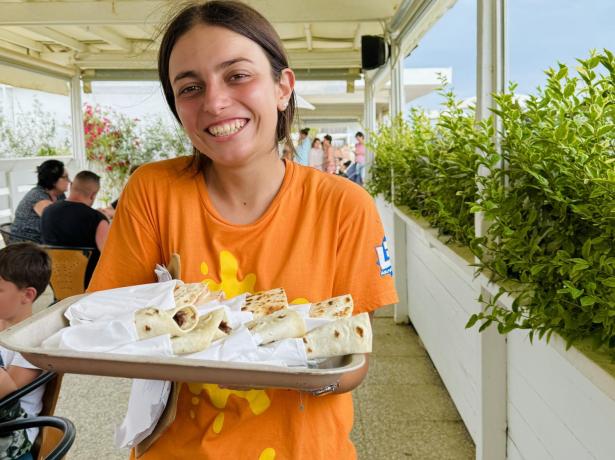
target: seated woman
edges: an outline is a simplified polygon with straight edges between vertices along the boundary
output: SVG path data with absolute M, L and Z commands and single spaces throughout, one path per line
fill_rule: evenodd
M 65 193 L 70 183 L 69 175 L 64 165 L 61 161 L 52 159 L 44 162 L 37 168 L 37 185 L 24 196 L 17 207 L 14 220 L 11 226 L 11 233 L 19 240 L 29 240 L 41 243 L 40 218 L 44 209 L 51 204 L 56 201 L 65 199 Z

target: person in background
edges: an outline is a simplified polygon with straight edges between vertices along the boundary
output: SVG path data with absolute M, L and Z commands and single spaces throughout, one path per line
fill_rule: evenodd
M 60 160 L 45 160 L 37 169 L 37 184 L 34 188 L 27 192 L 18 205 L 15 214 L 14 220 L 11 226 L 11 233 L 23 239 L 37 242 L 41 242 L 40 229 L 40 218 L 45 208 L 55 202 L 65 199 L 65 194 L 70 184 L 69 175 L 64 165 Z
M 322 144 L 319 138 L 315 138 L 312 143 L 312 147 L 310 150 L 308 160 L 308 166 L 312 167 L 320 171 L 323 171 L 323 161 L 324 161 L 323 157 L 324 153 L 323 154 Z
M 302 128 L 299 133 L 299 139 L 296 150 L 296 157 L 295 161 L 300 164 L 307 166 L 309 161 L 309 154 L 311 147 L 311 142 L 309 138 L 309 128 Z
M 9 245 L 0 250 L 0 320 L 0 330 L 3 330 L 32 316 L 32 303 L 46 290 L 51 274 L 51 262 L 48 254 L 34 243 L 24 242 Z M 40 375 L 41 371 L 24 359 L 19 353 L 0 346 L 0 399 L 32 382 Z M 0 435 L 0 452 L 3 458 L 22 460 L 32 460 L 31 448 L 38 434 L 38 428 L 15 431 L 6 435 Z M 35 417 L 42 411 L 43 403 L 44 385 L 21 397 L 17 405 L 0 410 L 0 421 L 4 422 L 20 418 Z
M 100 188 L 100 176 L 90 171 L 81 171 L 75 176 L 67 199 L 50 205 L 44 210 L 41 220 L 41 234 L 43 243 L 52 245 L 76 247 L 90 247 L 95 248 L 89 259 L 84 282 L 84 288 L 86 288 L 95 268 L 107 238 L 110 225 L 106 217 L 99 211 L 92 208 L 93 203 Z
M 361 185 L 363 184 L 364 176 L 365 160 L 366 162 L 365 138 L 363 133 L 359 131 L 355 135 L 356 142 L 355 147 L 355 162 L 357 165 L 357 174 L 358 180 L 354 181 Z
M 337 172 L 336 160 L 335 155 L 335 150 L 332 144 L 332 136 L 328 134 L 323 137 L 323 170 L 328 173 L 333 174 Z

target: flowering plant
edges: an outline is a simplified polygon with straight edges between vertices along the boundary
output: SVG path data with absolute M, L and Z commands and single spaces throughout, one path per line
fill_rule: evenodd
M 142 123 L 138 118 L 132 118 L 107 108 L 86 104 L 84 108 L 84 126 L 86 157 L 103 178 L 103 184 L 101 192 L 101 199 L 107 204 L 118 197 L 127 179 L 132 167 L 155 160 L 163 159 L 178 155 L 188 154 L 190 150 L 189 142 L 181 130 L 173 130 L 163 123 L 161 119 L 157 118 L 147 123 Z

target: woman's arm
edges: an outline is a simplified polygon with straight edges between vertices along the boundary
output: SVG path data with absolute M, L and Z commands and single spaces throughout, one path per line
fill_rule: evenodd
M 42 216 L 44 209 L 48 206 L 52 204 L 52 201 L 48 200 L 44 199 L 46 200 L 41 200 L 34 204 L 33 209 L 35 213 L 39 216 Z

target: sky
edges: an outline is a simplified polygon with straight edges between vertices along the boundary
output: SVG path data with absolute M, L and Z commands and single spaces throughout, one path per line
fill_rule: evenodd
M 518 83 L 517 93 L 535 93 L 535 88 L 545 82 L 544 70 L 560 62 L 574 66 L 576 58 L 587 58 L 590 50 L 607 48 L 615 52 L 615 0 L 507 0 L 506 37 L 507 80 Z M 476 96 L 476 0 L 458 0 L 454 7 L 445 14 L 423 38 L 418 46 L 405 61 L 405 67 L 453 67 L 453 87 L 459 99 Z M 439 98 L 432 94 L 416 100 L 410 104 L 432 109 L 437 107 Z

